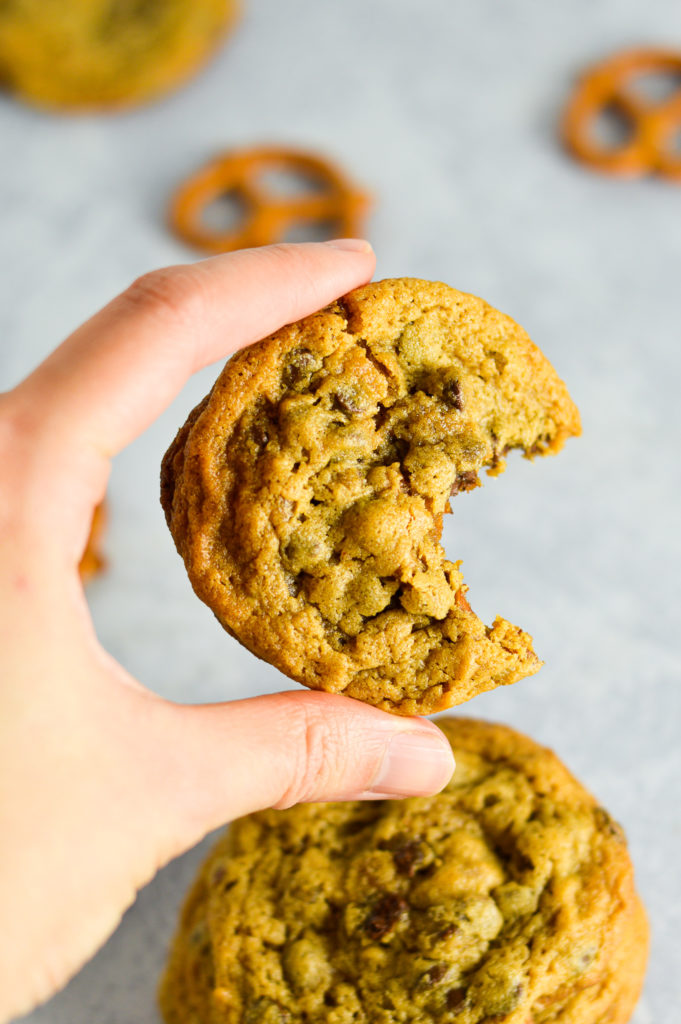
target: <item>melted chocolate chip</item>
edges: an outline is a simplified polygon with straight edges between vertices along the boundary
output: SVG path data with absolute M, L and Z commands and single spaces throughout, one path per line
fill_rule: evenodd
M 491 464 L 493 468 L 497 466 L 502 459 L 504 459 L 511 449 L 511 445 L 506 444 L 500 449 L 496 448 L 497 437 L 492 433 L 492 437 L 495 445 L 492 457 Z M 531 449 L 527 454 L 538 454 L 538 452 L 533 452 Z
M 463 400 L 461 386 L 457 380 L 451 380 L 444 385 L 442 395 L 445 401 L 451 406 L 458 411 L 463 410 Z
M 454 1010 L 461 1006 L 465 1000 L 466 994 L 466 988 L 459 987 L 448 990 L 445 1001 L 447 1009 Z
M 474 489 L 478 486 L 478 477 L 477 472 L 473 470 L 458 473 L 451 490 L 452 497 L 462 491 Z
M 288 364 L 282 374 L 282 379 L 286 387 L 295 387 L 308 380 L 313 370 L 316 366 L 316 361 L 315 357 L 309 350 L 303 349 L 297 349 L 290 353 Z
M 515 865 L 518 871 L 522 872 L 529 871 L 533 871 L 535 868 L 534 862 L 523 853 L 518 853 L 515 858 Z
M 409 839 L 405 834 L 401 833 L 390 839 L 381 843 L 379 848 L 391 851 L 396 870 L 407 877 L 412 878 L 424 860 L 423 846 L 420 839 Z
M 444 963 L 435 965 L 425 972 L 421 979 L 424 984 L 429 987 L 438 984 L 445 976 L 448 970 L 448 965 Z
M 413 877 L 418 867 L 423 861 L 424 858 L 422 844 L 417 840 L 411 840 L 404 845 L 393 852 L 393 860 L 398 871 L 410 878 Z
M 263 450 L 267 445 L 270 439 L 270 434 L 265 424 L 256 422 L 251 429 L 251 436 L 256 447 Z
M 338 389 L 333 398 L 332 407 L 333 411 L 339 411 L 348 414 L 354 414 L 361 411 L 361 406 L 355 389 L 346 387 Z
M 379 941 L 390 933 L 408 909 L 408 904 L 404 899 L 396 894 L 387 894 L 371 910 L 364 923 L 364 929 L 368 937 L 373 941 Z

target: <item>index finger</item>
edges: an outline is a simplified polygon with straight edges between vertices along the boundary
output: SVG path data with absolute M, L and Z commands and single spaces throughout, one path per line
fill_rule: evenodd
M 192 264 L 165 268 L 145 275 L 72 334 L 16 390 L 39 411 L 41 420 L 59 433 L 62 446 L 91 446 L 105 458 L 114 455 L 144 430 L 173 399 L 193 372 L 262 338 L 278 328 L 311 313 L 370 279 L 376 262 L 369 244 L 360 240 L 341 240 L 333 242 L 270 246 L 222 255 Z

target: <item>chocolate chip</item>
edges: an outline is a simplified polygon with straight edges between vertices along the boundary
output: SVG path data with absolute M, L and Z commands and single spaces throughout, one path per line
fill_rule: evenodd
M 286 387 L 293 387 L 307 381 L 316 365 L 316 358 L 309 350 L 303 349 L 296 349 L 289 354 L 288 363 L 282 374 L 282 379 Z
M 401 833 L 381 843 L 379 848 L 391 851 L 396 869 L 399 873 L 412 878 L 424 859 L 423 845 L 420 839 L 409 839 L 405 834 Z
M 367 916 L 363 926 L 368 937 L 373 941 L 379 941 L 389 934 L 408 910 L 408 904 L 404 899 L 396 894 L 388 894 L 378 901 Z
M 502 459 L 504 459 L 511 449 L 511 445 L 507 444 L 500 448 L 497 447 L 497 436 L 492 432 L 492 437 L 494 448 L 491 462 L 492 468 L 496 467 Z M 537 454 L 537 452 L 528 451 L 528 454 Z
M 517 853 L 517 854 L 514 860 L 515 866 L 519 872 L 532 871 L 535 869 L 534 862 L 523 853 Z
M 356 390 L 351 387 L 342 387 L 335 393 L 332 404 L 332 410 L 339 411 L 348 414 L 354 414 L 361 411 L 361 406 L 358 400 L 358 395 Z
M 410 878 L 413 877 L 418 867 L 423 861 L 424 857 L 422 845 L 418 840 L 411 840 L 400 848 L 396 849 L 393 853 L 393 860 L 398 871 Z
M 457 380 L 450 380 L 444 386 L 442 392 L 443 397 L 446 402 L 458 411 L 463 410 L 463 401 L 462 392 L 460 384 Z
M 461 1006 L 465 1000 L 466 994 L 466 989 L 461 987 L 451 989 L 447 992 L 445 1001 L 447 1009 L 454 1010 Z
M 549 441 L 548 435 L 539 438 L 527 451 L 527 455 L 532 456 L 544 454 L 548 445 Z
M 266 425 L 256 421 L 251 430 L 251 436 L 256 447 L 263 450 L 267 445 L 270 439 L 270 434 Z
M 421 980 L 424 985 L 428 987 L 436 985 L 444 978 L 448 971 L 449 965 L 444 963 L 440 963 L 433 966 L 423 974 Z
M 598 807 L 593 811 L 597 829 L 604 831 L 609 835 L 621 841 L 625 840 L 623 831 L 619 825 L 609 814 L 604 808 Z
M 477 472 L 473 470 L 465 471 L 458 474 L 451 488 L 451 497 L 461 492 L 473 489 L 478 486 L 478 477 Z

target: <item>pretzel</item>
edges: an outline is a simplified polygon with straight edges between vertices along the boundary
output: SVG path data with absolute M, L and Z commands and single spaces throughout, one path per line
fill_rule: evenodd
M 309 153 L 281 148 L 253 148 L 223 154 L 204 166 L 181 186 L 172 200 L 169 215 L 171 227 L 181 239 L 207 252 L 216 253 L 264 245 L 283 240 L 288 229 L 295 223 L 313 224 L 333 221 L 333 237 L 352 237 L 362 234 L 362 221 L 371 199 L 351 183 L 340 170 L 324 159 Z M 230 194 L 244 206 L 243 222 L 234 230 L 216 233 L 202 223 L 202 217 L 207 206 L 222 195 Z M 282 170 L 291 172 L 321 185 L 321 190 L 291 197 L 272 195 L 258 178 L 265 172 Z
M 635 80 L 644 74 L 665 73 L 675 77 L 681 75 L 681 52 L 651 49 L 637 49 L 618 54 L 589 70 L 583 77 L 564 112 L 563 137 L 568 148 L 583 162 L 606 173 L 631 177 L 655 173 L 676 181 L 681 181 L 681 153 L 674 153 L 674 138 L 681 129 L 681 86 L 668 98 L 660 102 L 649 101 L 635 88 Z M 632 127 L 632 137 L 621 146 L 610 148 L 597 142 L 592 135 L 593 122 L 602 110 L 613 109 L 625 117 Z
M 79 573 L 84 584 L 88 583 L 91 579 L 102 571 L 106 565 L 106 561 L 102 555 L 100 545 L 107 517 L 105 503 L 100 503 L 94 510 L 90 533 L 87 544 L 79 565 Z

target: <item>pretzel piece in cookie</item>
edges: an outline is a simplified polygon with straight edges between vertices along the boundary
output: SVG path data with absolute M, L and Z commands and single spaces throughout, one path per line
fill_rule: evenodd
M 169 216 L 171 228 L 181 239 L 206 252 L 218 253 L 270 244 L 284 240 L 287 232 L 295 225 L 329 225 L 331 237 L 355 237 L 363 234 L 363 219 L 369 205 L 369 196 L 359 189 L 332 163 L 314 154 L 286 148 L 264 147 L 230 152 L 217 157 L 189 178 L 178 190 L 172 200 Z M 205 212 L 212 203 L 224 196 L 229 197 L 240 208 L 241 216 L 235 228 L 222 231 L 213 230 L 204 221 Z M 267 176 L 280 172 L 291 175 L 308 187 L 293 195 L 278 195 L 267 182 Z

